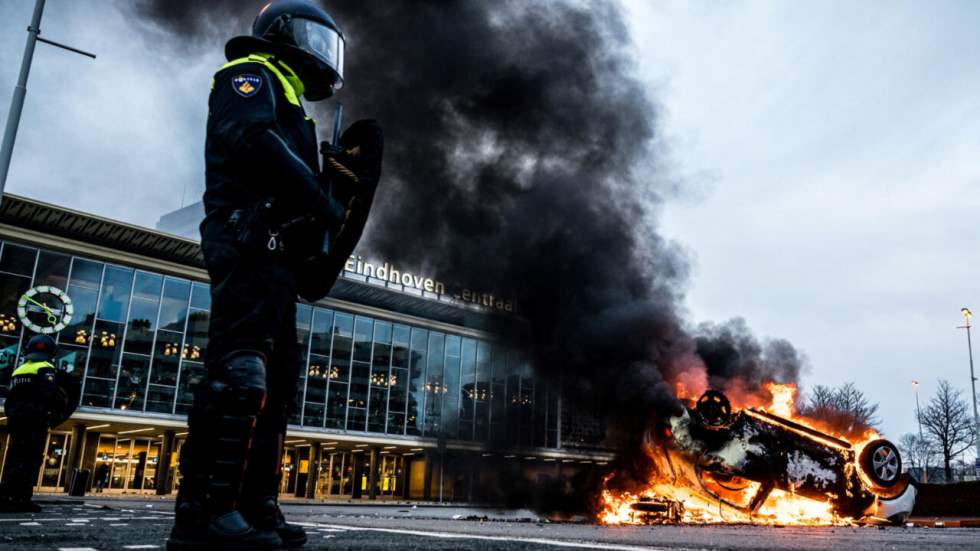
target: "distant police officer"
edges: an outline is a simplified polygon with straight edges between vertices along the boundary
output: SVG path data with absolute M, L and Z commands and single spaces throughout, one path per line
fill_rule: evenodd
M 346 131 L 336 146 L 324 146 L 324 166 L 321 171 L 314 123 L 305 113 L 299 97 L 312 101 L 325 100 L 342 87 L 345 39 L 334 20 L 320 7 L 303 0 L 276 0 L 263 7 L 253 24 L 252 35 L 235 37 L 226 44 L 227 63 L 215 75 L 210 96 L 206 143 L 205 219 L 201 226 L 203 256 L 211 279 L 212 305 L 206 361 L 208 373 L 197 389 L 189 421 L 189 435 L 180 457 L 182 480 L 177 499 L 175 524 L 167 543 L 168 549 L 266 549 L 301 546 L 307 539 L 302 527 L 286 523 L 277 503 L 286 423 L 296 391 L 300 367 L 295 318 L 297 294 L 310 301 L 324 297 L 359 236 L 380 175 L 382 144 L 381 128 L 372 121 L 359 121 Z
M 48 430 L 66 420 L 77 406 L 78 402 L 70 383 L 72 377 L 59 372 L 52 362 L 56 351 L 55 341 L 48 335 L 39 335 L 30 339 L 25 349 L 25 362 L 12 372 L 9 391 L 4 404 L 4 412 L 7 417 L 10 435 L 5 468 L 0 486 L 0 512 L 38 512 L 41 508 L 30 500 L 42 461 Z

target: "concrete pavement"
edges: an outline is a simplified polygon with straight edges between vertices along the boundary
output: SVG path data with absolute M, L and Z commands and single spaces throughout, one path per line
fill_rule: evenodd
M 302 523 L 311 535 L 307 549 L 397 550 L 448 549 L 472 550 L 507 549 L 596 549 L 643 551 L 686 549 L 779 550 L 838 549 L 861 550 L 900 549 L 920 551 L 934 549 L 980 549 L 980 528 L 774 527 L 742 526 L 641 526 L 607 527 L 583 523 L 549 523 L 527 511 L 458 507 L 415 507 L 398 504 L 369 506 L 341 504 L 287 504 L 283 506 L 289 520 Z M 0 515 L 0 548 L 11 551 L 49 549 L 64 551 L 100 551 L 120 549 L 161 549 L 172 521 L 172 501 L 163 499 L 70 499 L 44 500 L 45 511 L 36 515 L 20 514 Z

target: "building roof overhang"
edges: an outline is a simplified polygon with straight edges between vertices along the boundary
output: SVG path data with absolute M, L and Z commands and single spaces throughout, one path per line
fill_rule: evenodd
M 116 254 L 120 253 L 152 260 L 149 264 L 141 262 L 139 267 L 206 281 L 207 277 L 200 245 L 198 241 L 17 195 L 5 194 L 0 202 L 0 224 L 17 228 L 39 235 L 57 237 L 65 243 L 61 248 L 71 252 L 78 252 L 69 244 L 79 242 L 91 245 L 88 251 L 97 256 L 100 248 L 114 253 L 112 258 L 102 258 L 111 261 L 120 261 Z M 342 276 L 335 285 L 326 301 L 328 306 L 332 299 L 358 304 L 479 331 L 496 332 L 506 325 L 501 315 L 476 307 L 427 298 L 397 291 L 384 286 Z

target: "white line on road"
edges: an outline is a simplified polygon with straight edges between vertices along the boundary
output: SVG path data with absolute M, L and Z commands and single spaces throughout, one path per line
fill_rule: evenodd
M 20 522 L 19 524 L 22 526 L 39 526 L 42 525 L 38 522 Z
M 59 551 L 99 551 L 95 549 L 88 547 L 67 547 L 65 548 L 59 548 L 58 547 Z
M 95 520 L 121 520 L 123 517 L 103 518 L 85 518 L 71 519 L 67 517 L 52 517 L 48 518 L 0 518 L 0 523 L 5 522 L 23 522 L 27 521 L 34 522 L 51 522 L 64 521 L 82 523 L 86 523 Z M 161 514 L 157 516 L 130 516 L 124 518 L 127 520 L 166 520 Z M 173 516 L 172 512 L 169 516 Z
M 307 523 L 294 523 L 305 526 L 322 527 L 353 531 L 369 531 L 445 539 L 471 539 L 475 540 L 526 543 L 561 547 L 610 550 L 619 551 L 668 551 L 667 548 L 581 541 L 574 541 L 512 536 L 495 536 L 468 534 L 448 532 L 435 532 L 415 530 L 381 528 L 346 525 Z M 672 551 L 677 551 L 682 548 L 672 548 Z
M 160 547 L 159 545 L 145 544 L 143 545 L 128 545 L 122 546 L 126 549 L 155 549 Z
M 110 526 L 114 527 L 127 526 L 128 526 L 128 523 L 111 523 Z
M 36 518 L 32 519 L 18 518 L 0 518 L 0 522 L 14 522 L 33 521 L 37 522 L 54 521 L 62 521 L 66 520 L 66 517 L 58 517 L 56 518 Z

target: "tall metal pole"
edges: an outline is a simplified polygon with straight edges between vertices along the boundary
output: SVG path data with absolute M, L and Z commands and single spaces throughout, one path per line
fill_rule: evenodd
M 928 450 L 925 448 L 926 444 L 924 438 L 921 421 L 921 414 L 918 391 L 919 381 L 913 379 L 912 383 L 915 396 L 918 427 L 920 437 L 919 446 L 923 448 L 919 450 L 921 454 L 924 450 L 925 452 L 923 470 L 923 483 L 928 483 Z
M 28 36 L 25 48 L 18 80 L 14 90 L 0 152 L 0 200 L 2 198 L 8 173 L 17 132 L 26 94 L 26 86 L 30 70 L 37 38 L 40 32 L 40 26 L 45 0 L 36 0 L 31 24 L 28 28 Z
M 919 381 L 913 379 L 912 384 L 913 388 L 915 397 L 917 418 L 920 440 L 924 440 L 921 419 L 921 413 L 918 393 Z
M 978 415 L 978 410 L 976 390 L 976 381 L 972 351 L 971 326 L 972 313 L 968 308 L 964 307 L 961 312 L 967 322 L 962 328 L 966 329 L 968 344 L 969 359 L 974 420 L 976 454 L 975 463 L 975 474 L 980 477 L 980 415 Z

